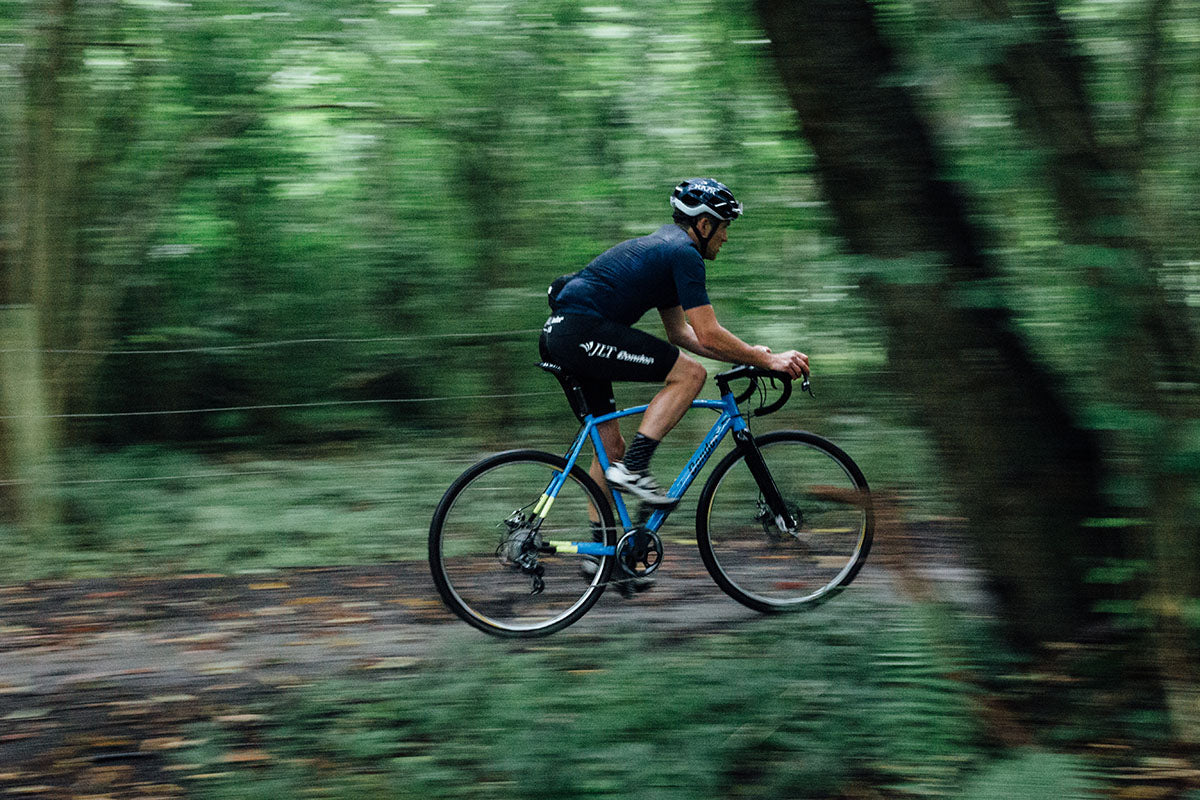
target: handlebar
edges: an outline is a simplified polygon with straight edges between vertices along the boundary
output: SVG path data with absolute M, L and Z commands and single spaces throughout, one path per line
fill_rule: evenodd
M 786 373 L 774 371 L 748 365 L 740 365 L 715 376 L 722 395 L 732 392 L 729 385 L 732 380 L 747 379 L 751 382 L 744 391 L 735 397 L 735 402 L 739 405 L 752 396 L 759 389 L 759 379 L 781 380 L 783 384 L 782 395 L 772 403 L 752 411 L 750 416 L 764 416 L 779 410 L 788 402 L 793 390 L 791 376 Z M 804 375 L 801 382 L 801 390 L 806 391 L 813 397 L 809 377 Z

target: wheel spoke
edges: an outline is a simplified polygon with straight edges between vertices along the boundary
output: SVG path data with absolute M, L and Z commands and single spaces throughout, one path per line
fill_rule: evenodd
M 490 458 L 468 470 L 448 491 L 437 510 L 431 530 L 430 557 L 435 583 L 448 605 L 463 619 L 486 631 L 503 635 L 537 635 L 555 631 L 581 616 L 602 592 L 605 569 L 593 576 L 580 575 L 580 556 L 556 553 L 544 543 L 548 541 L 592 541 L 590 519 L 600 513 L 611 524 L 611 514 L 597 488 L 580 472 L 567 477 L 547 519 L 541 520 L 532 510 L 556 473 L 563 471 L 560 457 L 526 451 Z
M 784 610 L 813 604 L 836 592 L 853 578 L 870 548 L 872 522 L 869 494 L 857 468 L 844 453 L 813 434 L 781 431 L 758 439 L 764 459 L 798 528 L 792 532 L 781 531 L 763 499 L 759 488 L 744 460 L 732 455 L 716 468 L 701 500 L 698 527 L 702 556 L 717 582 L 738 601 L 763 611 Z

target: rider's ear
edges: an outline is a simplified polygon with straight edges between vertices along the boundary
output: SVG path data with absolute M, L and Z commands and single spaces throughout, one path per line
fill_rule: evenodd
M 710 235 L 713 231 L 713 223 L 712 219 L 706 216 L 701 216 L 695 223 L 697 230 L 701 236 L 706 237 Z

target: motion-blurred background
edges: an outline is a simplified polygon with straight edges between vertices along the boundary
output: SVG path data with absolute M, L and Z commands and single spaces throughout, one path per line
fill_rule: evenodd
M 546 284 L 624 238 L 650 232 L 669 219 L 668 192 L 684 176 L 722 179 L 747 206 L 708 278 L 720 320 L 748 341 L 810 354 L 816 394 L 768 423 L 817 431 L 847 449 L 888 504 L 893 522 L 880 539 L 917 539 L 946 530 L 988 586 L 986 614 L 918 589 L 898 608 L 839 598 L 816 623 L 775 623 L 740 634 L 779 658 L 759 680 L 792 701 L 802 727 L 765 702 L 731 718 L 699 687 L 685 728 L 604 711 L 618 683 L 578 699 L 606 743 L 599 775 L 558 776 L 554 796 L 616 796 L 686 739 L 687 765 L 654 796 L 1005 796 L 1022 774 L 1053 793 L 1140 787 L 1139 797 L 1200 797 L 1200 778 L 1186 767 L 1200 741 L 1196 656 L 1200 622 L 1200 431 L 1196 368 L 1200 265 L 1200 8 L 1194 0 L 690 0 L 645 0 L 588 5 L 563 0 L 459 1 L 0 0 L 0 559 L 9 585 L 33 579 L 219 572 L 421 559 L 431 509 L 454 475 L 482 452 L 524 445 L 560 451 L 576 429 L 554 380 L 534 368 Z M 521 759 L 465 768 L 486 726 L 448 750 L 420 746 L 437 735 L 418 725 L 415 769 L 429 797 L 474 775 L 478 796 L 530 796 Z M 366 744 L 329 783 L 351 797 L 367 772 L 397 770 L 405 754 Z M 705 658 L 728 684 L 753 672 L 708 640 L 676 661 L 682 676 Z M 472 667 L 484 685 L 516 667 L 571 674 L 533 656 L 498 653 Z M 900 654 L 890 660 L 852 619 L 899 616 Z M 930 667 L 858 694 L 832 695 L 912 656 Z M 623 681 L 663 666 L 607 643 Z M 708 421 L 691 420 L 666 444 L 664 474 Z M 556 771 L 553 749 L 517 736 L 514 748 Z M 840 631 L 816 651 L 786 644 L 797 632 Z M 824 710 L 806 707 L 799 679 L 821 682 Z M 914 725 L 931 750 L 890 750 Z M 814 679 L 786 666 L 803 654 L 826 664 Z M 589 764 L 587 737 L 566 742 L 573 764 Z M 872 734 L 880 696 L 901 706 Z M 1062 703 L 1024 728 L 1044 692 Z M 301 704 L 292 723 L 310 730 L 320 713 Z M 1017 734 L 991 736 L 1001 706 Z M 646 398 L 653 388 L 629 386 L 620 403 Z M 464 687 L 444 708 L 472 708 Z M 311 784 L 284 769 L 271 779 Z M 671 524 L 689 534 L 690 510 Z

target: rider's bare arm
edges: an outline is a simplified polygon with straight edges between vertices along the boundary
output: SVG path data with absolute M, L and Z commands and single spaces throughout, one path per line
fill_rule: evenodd
M 692 326 L 688 321 L 684 311 L 679 305 L 668 309 L 660 309 L 660 313 L 666 332 L 668 341 L 680 348 L 701 356 L 718 360 L 724 360 L 722 356 L 715 352 L 708 350 L 701 345 Z
M 746 343 L 722 326 L 717 320 L 712 305 L 705 305 L 689 309 L 686 313 L 679 306 L 660 310 L 669 341 L 675 345 L 701 356 L 729 362 L 749 364 L 786 373 L 796 378 L 808 373 L 808 358 L 805 354 L 792 350 L 776 354 L 764 346 L 753 346 Z

